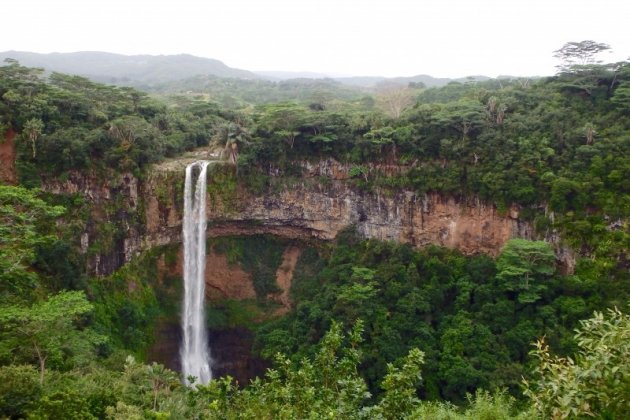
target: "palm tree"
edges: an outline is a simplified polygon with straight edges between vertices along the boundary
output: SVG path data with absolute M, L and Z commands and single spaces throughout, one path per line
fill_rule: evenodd
M 223 146 L 223 150 L 221 155 L 223 159 L 229 160 L 231 163 L 236 164 L 238 157 L 239 149 L 243 144 L 247 144 L 249 139 L 249 134 L 245 128 L 238 124 L 231 122 L 229 122 L 219 127 L 212 140 L 214 144 Z

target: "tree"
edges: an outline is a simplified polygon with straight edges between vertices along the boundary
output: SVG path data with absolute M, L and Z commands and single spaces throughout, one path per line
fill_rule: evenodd
M 563 90 L 580 92 L 590 95 L 601 86 L 606 86 L 608 92 L 612 89 L 616 83 L 617 75 L 617 65 L 601 65 L 602 60 L 597 60 L 596 56 L 602 52 L 611 49 L 608 45 L 587 40 L 580 42 L 570 42 L 566 44 L 560 49 L 555 52 L 554 56 L 561 59 L 562 63 L 557 66 L 560 76 L 560 85 Z
M 503 392 L 499 392 L 493 395 L 487 391 L 479 389 L 474 395 L 468 394 L 467 397 L 468 403 L 465 409 L 461 409 L 448 402 L 432 401 L 425 401 L 421 403 L 419 408 L 415 410 L 409 418 L 416 419 L 466 420 L 529 420 L 537 417 L 533 409 L 529 408 L 524 411 L 518 408 L 522 405 L 514 398 Z
M 587 122 L 583 128 L 584 134 L 586 138 L 586 144 L 588 145 L 592 145 L 594 140 L 594 138 L 597 133 L 597 132 L 594 127 L 594 126 L 591 122 Z
M 399 145 L 408 145 L 411 137 L 412 128 L 409 126 L 393 127 L 389 126 L 385 126 L 380 128 L 373 128 L 362 136 L 371 143 L 378 148 L 377 157 L 389 155 L 390 159 L 395 162 L 398 158 L 398 151 Z
M 306 116 L 306 110 L 301 106 L 294 104 L 280 104 L 276 105 L 271 105 L 264 108 L 264 112 L 258 123 L 267 131 L 275 134 L 284 140 L 292 149 L 297 136 L 301 134 L 300 127 L 304 123 Z
M 497 278 L 502 281 L 506 290 L 516 292 L 518 296 L 518 301 L 522 303 L 532 303 L 539 299 L 546 286 L 543 281 L 555 272 L 555 256 L 549 244 L 543 241 L 532 241 L 521 239 L 511 239 L 506 244 L 497 260 Z
M 141 406 L 152 409 L 155 412 L 159 407 L 159 401 L 160 397 L 167 397 L 176 389 L 181 388 L 181 383 L 177 374 L 161 365 L 154 362 L 150 365 L 141 364 L 136 362 L 133 356 L 128 356 L 125 362 L 125 371 L 120 383 L 127 402 L 132 402 Z
M 415 390 L 421 379 L 420 371 L 425 356 L 419 349 L 412 349 L 401 361 L 400 367 L 390 364 L 381 386 L 385 391 L 382 399 L 375 405 L 367 406 L 366 402 L 371 396 L 363 379 L 357 369 L 361 354 L 358 347 L 362 340 L 363 324 L 359 320 L 346 338 L 341 331 L 341 325 L 335 322 L 321 341 L 316 354 L 311 358 L 302 358 L 296 366 L 286 356 L 278 355 L 276 359 L 276 368 L 268 370 L 265 380 L 257 379 L 246 389 L 238 390 L 231 384 L 230 377 L 211 382 L 205 386 L 198 386 L 200 394 L 210 399 L 210 418 L 232 418 L 237 412 L 239 418 L 249 419 L 294 418 L 333 418 L 356 419 L 376 418 L 391 419 L 404 418 L 420 405 Z
M 32 157 L 35 158 L 36 156 L 36 142 L 39 137 L 42 133 L 44 126 L 43 122 L 39 119 L 29 119 L 24 125 L 23 132 L 27 139 L 31 142 L 32 152 Z
M 410 350 L 407 356 L 403 360 L 402 368 L 397 368 L 392 364 L 388 364 L 388 373 L 383 380 L 381 385 L 385 392 L 382 399 L 372 412 L 369 408 L 367 412 L 371 414 L 380 414 L 387 419 L 395 419 L 403 417 L 406 413 L 410 413 L 417 407 L 420 402 L 416 395 L 416 388 L 422 379 L 421 372 L 421 367 L 424 363 L 424 353 L 418 349 L 416 348 Z
M 109 127 L 108 131 L 111 137 L 119 142 L 114 152 L 122 161 L 121 166 L 126 169 L 131 169 L 135 163 L 138 167 L 163 159 L 164 153 L 164 139 L 162 134 L 158 129 L 143 118 L 135 115 L 118 118 L 109 123 Z
M 249 138 L 249 134 L 247 130 L 239 124 L 228 122 L 219 126 L 212 140 L 216 145 L 223 146 L 222 156 L 227 159 L 232 163 L 236 164 L 239 154 L 239 150 L 242 146 L 244 144 L 248 143 Z
M 444 323 L 444 330 L 440 338 L 439 373 L 442 384 L 440 388 L 441 396 L 450 401 L 457 400 L 458 396 L 462 396 L 479 388 L 487 388 L 492 374 L 498 370 L 509 360 L 506 349 L 499 345 L 496 338 L 487 326 L 473 321 L 470 314 L 465 311 L 460 311 Z
M 10 365 L 0 367 L 0 417 L 15 418 L 24 418 L 26 409 L 39 399 L 42 390 L 38 378 L 38 374 L 35 368 L 29 365 Z
M 161 393 L 169 394 L 171 387 L 178 386 L 178 377 L 176 373 L 167 369 L 163 365 L 155 363 L 148 366 L 147 369 L 148 378 L 153 396 L 153 411 L 157 410 L 158 402 L 158 398 Z
M 78 321 L 93 310 L 92 304 L 87 301 L 84 292 L 70 291 L 51 296 L 47 301 L 37 303 L 29 307 L 14 305 L 6 305 L 0 308 L 0 355 L 11 355 L 15 359 L 29 362 L 35 359 L 39 367 L 40 381 L 43 385 L 47 361 L 52 359 L 60 365 L 71 356 L 82 356 L 86 352 L 91 352 L 96 336 L 91 336 L 89 330 L 83 330 L 78 327 Z
M 199 386 L 202 392 L 211 392 L 219 398 L 211 403 L 211 407 L 216 407 L 216 417 L 223 418 L 230 412 L 239 412 L 243 418 L 317 418 L 323 415 L 333 418 L 346 418 L 355 417 L 363 401 L 369 397 L 366 385 L 356 369 L 360 356 L 357 346 L 361 342 L 362 324 L 358 321 L 348 338 L 349 346 L 344 345 L 345 338 L 341 331 L 341 324 L 333 323 L 332 327 L 322 340 L 320 349 L 312 359 L 302 359 L 298 368 L 285 356 L 280 355 L 276 357 L 276 368 L 268 370 L 265 381 L 255 380 L 248 389 L 231 398 L 225 394 L 230 391 L 211 390 L 221 385 L 220 381 L 213 381 L 206 387 Z
M 61 419 L 92 420 L 96 420 L 95 416 L 91 414 L 89 404 L 85 397 L 80 394 L 80 391 L 76 390 L 69 391 L 57 390 L 48 395 L 44 395 L 37 404 L 37 408 L 29 413 L 28 419 L 40 419 L 44 420 Z
M 531 353 L 538 362 L 532 379 L 524 380 L 525 394 L 542 417 L 555 419 L 591 417 L 604 418 L 625 418 L 630 411 L 630 317 L 615 308 L 608 311 L 608 317 L 601 312 L 595 312 L 592 318 L 582 321 L 574 336 L 580 351 L 573 357 L 563 357 L 552 355 L 544 339 L 537 341 L 535 348 Z
M 622 107 L 626 110 L 630 110 L 630 82 L 624 81 L 619 86 L 615 91 L 615 94 L 611 100 L 616 104 Z
M 362 176 L 366 183 L 368 182 L 368 176 L 370 171 L 369 167 L 362 165 L 355 165 L 350 168 L 348 174 L 351 178 Z
M 37 274 L 28 267 L 34 261 L 37 247 L 51 243 L 56 238 L 51 233 L 54 226 L 54 220 L 66 211 L 62 206 L 51 206 L 37 196 L 37 192 L 20 187 L 6 186 L 0 185 L 0 296 L 7 295 L 25 297 L 31 294 L 36 284 Z
M 378 292 L 378 287 L 375 279 L 376 271 L 365 267 L 352 267 L 351 283 L 340 287 L 337 294 L 337 300 L 334 307 L 334 312 L 345 315 L 345 318 L 353 321 L 363 316 L 367 319 L 374 309 L 371 303 Z
M 484 107 L 476 101 L 466 99 L 449 103 L 441 107 L 435 114 L 431 116 L 434 125 L 441 129 L 454 130 L 461 134 L 461 141 L 463 145 L 471 131 L 482 127 L 484 123 L 485 111 Z
M 389 117 L 396 119 L 400 118 L 403 112 L 411 106 L 414 102 L 414 91 L 408 87 L 392 86 L 388 86 L 381 89 L 377 94 L 377 104 Z
M 562 60 L 562 63 L 556 67 L 563 73 L 567 72 L 569 73 L 579 71 L 580 68 L 592 64 L 601 63 L 601 61 L 596 60 L 596 56 L 602 52 L 610 49 L 609 45 L 602 43 L 598 43 L 591 40 L 586 40 L 579 42 L 568 42 L 563 47 L 558 50 L 554 51 L 554 57 L 558 58 Z

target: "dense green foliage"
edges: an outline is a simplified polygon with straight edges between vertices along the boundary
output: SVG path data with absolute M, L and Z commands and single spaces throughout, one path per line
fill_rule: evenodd
M 293 295 L 297 305 L 295 313 L 265 325 L 260 334 L 264 353 L 281 350 L 294 356 L 277 358 L 276 369 L 244 390 L 235 389 L 228 379 L 216 381 L 195 391 L 181 386 L 176 375 L 158 365 L 144 366 L 129 358 L 123 363 L 124 354 L 134 350 L 140 357 L 151 340 L 149 329 L 160 312 L 156 304 L 160 294 L 156 284 L 156 257 L 163 254 L 167 265 L 173 264 L 172 250 L 155 251 L 109 277 L 92 282 L 89 291 L 95 303 L 88 303 L 81 292 L 46 293 L 46 277 L 38 277 L 42 295 L 50 296 L 35 303 L 4 306 L 0 322 L 2 364 L 0 375 L 8 379 L 1 390 L 2 412 L 7 415 L 29 415 L 38 418 L 149 417 L 167 413 L 180 418 L 291 418 L 336 413 L 340 416 L 366 418 L 398 418 L 403 415 L 461 416 L 476 417 L 489 413 L 502 419 L 518 415 L 513 402 L 503 395 L 493 396 L 478 392 L 464 413 L 449 404 L 420 402 L 416 393 L 419 385 L 420 397 L 441 397 L 465 403 L 464 393 L 497 386 L 516 390 L 526 362 L 528 344 L 534 336 L 546 334 L 547 340 L 566 352 L 574 346 L 567 329 L 599 302 L 587 291 L 576 292 L 573 278 L 556 277 L 545 264 L 532 266 L 532 258 L 548 259 L 548 244 L 513 240 L 496 262 L 484 256 L 470 258 L 435 247 L 418 252 L 409 247 L 373 241 L 359 241 L 347 232 L 322 258 L 313 250 L 307 250 L 297 270 Z M 610 324 L 597 314 L 577 340 L 586 350 L 577 360 L 581 369 L 608 369 L 614 377 L 618 361 L 596 352 L 613 345 L 597 346 L 597 339 L 624 340 L 628 333 L 625 318 L 616 312 Z M 248 252 L 281 250 L 273 240 L 260 237 L 248 244 L 237 238 L 223 241 L 222 249 L 236 260 Z M 542 413 L 562 408 L 563 400 L 530 390 L 529 395 Z M 626 393 L 613 380 L 600 398 L 618 399 Z M 553 379 L 545 364 L 535 372 L 545 379 L 533 386 L 542 387 L 551 380 L 563 381 L 566 375 Z M 8 203 L 6 213 L 21 215 L 31 208 Z M 337 321 L 354 328 L 346 344 Z M 541 295 L 536 300 L 519 298 L 529 287 Z M 33 225 L 44 223 L 51 216 L 45 212 L 32 218 Z M 5 186 L 6 192 L 32 194 L 26 190 Z M 624 357 L 622 346 L 616 345 L 619 357 Z M 546 347 L 539 357 L 549 359 Z M 37 365 L 39 373 L 23 363 Z M 421 382 L 418 374 L 421 364 L 423 373 Z M 46 208 L 41 199 L 36 205 Z
M 84 292 L 72 291 L 49 296 L 48 301 L 37 303 L 27 308 L 21 305 L 4 305 L 1 312 L 0 323 L 2 330 L 0 352 L 3 360 L 21 363 L 27 363 L 37 359 L 40 371 L 40 383 L 44 383 L 44 377 L 47 364 L 52 365 L 61 370 L 77 364 L 84 364 L 92 356 L 91 348 L 104 338 L 92 333 L 88 330 L 78 330 L 74 324 L 80 321 L 81 317 L 92 311 L 93 307 L 86 299 Z M 77 358 L 81 361 L 73 360 Z
M 214 76 L 197 76 L 177 81 L 158 84 L 151 87 L 150 91 L 159 93 L 168 97 L 169 102 L 187 98 L 201 98 L 213 101 L 226 108 L 245 108 L 249 106 L 290 101 L 313 106 L 324 104 L 331 106 L 345 106 L 348 101 L 355 101 L 359 103 L 363 100 L 370 101 L 362 91 L 348 87 L 329 79 L 297 79 L 275 82 L 258 79 L 248 79 L 222 78 Z
M 29 268 L 36 260 L 39 249 L 48 248 L 55 242 L 53 219 L 62 215 L 64 211 L 63 207 L 49 205 L 38 196 L 36 191 L 0 185 L 0 296 L 3 301 L 14 300 L 31 300 L 39 285 L 38 274 Z
M 167 301 L 159 303 L 157 293 L 168 293 L 163 286 L 156 284 L 157 272 L 154 256 L 150 254 L 128 265 L 106 278 L 93 279 L 89 285 L 89 291 L 95 303 L 95 318 L 97 330 L 112 339 L 111 345 L 141 354 L 152 344 L 154 338 L 153 331 L 157 317 L 165 313 L 176 312 L 177 293 L 172 293 Z
M 594 416 L 605 418 L 622 418 L 630 412 L 630 402 L 628 398 L 630 385 L 630 317 L 616 309 L 609 311 L 607 318 L 600 312 L 596 312 L 592 318 L 582 321 L 575 337 L 580 350 L 574 358 L 554 356 L 550 354 L 549 346 L 542 340 L 537 341 L 535 350 L 531 352 L 538 361 L 533 382 L 525 381 L 525 393 L 533 402 L 536 409 L 545 416 L 555 418 Z
M 496 262 L 486 256 L 466 257 L 458 253 L 437 248 L 415 251 L 406 245 L 348 239 L 347 242 L 338 243 L 325 261 L 307 255 L 297 268 L 292 290 L 296 308 L 294 313 L 266 324 L 258 331 L 259 347 L 263 355 L 270 356 L 276 353 L 293 354 L 297 358 L 313 354 L 317 343 L 335 320 L 349 326 L 359 319 L 365 322 L 365 340 L 361 345 L 363 359 L 360 370 L 365 376 L 373 394 L 378 394 L 377 385 L 385 375 L 388 364 L 402 357 L 412 348 L 417 347 L 425 351 L 424 382 L 420 389 L 423 396 L 461 402 L 467 394 L 479 388 L 491 389 L 508 388 L 517 395 L 521 377 L 527 370 L 529 343 L 536 337 L 544 336 L 565 353 L 573 350 L 571 330 L 579 318 L 586 316 L 601 303 L 587 290 L 575 290 L 575 279 L 553 275 L 553 255 L 547 243 L 511 240 Z M 527 279 L 521 270 L 528 263 L 526 258 L 512 262 L 513 250 L 528 253 L 536 252 L 547 259 L 547 265 L 539 264 Z
M 98 170 L 137 171 L 148 164 L 199 146 L 207 145 L 215 127 L 229 118 L 229 114 L 222 113 L 214 103 L 198 102 L 183 110 L 170 108 L 142 92 L 133 89 L 101 85 L 80 77 L 53 73 L 46 81 L 40 70 L 21 67 L 18 63 L 12 62 L 5 66 L 0 66 L 0 132 L 10 128 L 21 134 L 17 143 L 19 156 L 17 164 L 21 181 L 30 185 L 38 183 L 38 175 L 58 175 L 70 170 Z

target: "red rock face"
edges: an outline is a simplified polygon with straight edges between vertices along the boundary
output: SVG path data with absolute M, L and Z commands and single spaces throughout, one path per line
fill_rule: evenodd
M 206 290 L 206 299 L 211 300 L 221 300 L 225 299 L 240 300 L 256 299 L 256 295 L 251 274 L 243 270 L 239 264 L 235 263 L 230 264 L 225 255 L 217 253 L 212 249 L 207 249 L 206 264 L 207 269 L 205 274 Z M 267 297 L 283 306 L 275 313 L 281 315 L 291 310 L 291 302 L 289 298 L 289 293 L 295 268 L 302 252 L 301 248 L 291 245 L 285 249 L 282 261 L 276 272 L 276 283 L 281 291 Z M 168 267 L 162 255 L 157 262 L 158 274 L 157 281 L 162 284 L 166 276 L 183 276 L 183 253 L 180 248 L 176 263 Z
M 233 299 L 238 300 L 255 299 L 256 295 L 251 275 L 243 270 L 238 264 L 230 264 L 225 255 L 216 253 L 212 248 L 207 250 L 205 279 L 206 287 L 206 299 L 211 300 Z M 158 260 L 158 279 L 162 279 L 166 275 L 183 277 L 183 252 L 180 248 L 178 255 L 176 264 L 172 267 L 168 267 L 164 264 L 163 259 Z
M 15 146 L 15 138 L 17 133 L 13 129 L 9 129 L 4 135 L 4 139 L 0 141 L 0 183 L 12 185 L 16 184 L 17 180 L 15 168 L 15 159 L 16 155 Z

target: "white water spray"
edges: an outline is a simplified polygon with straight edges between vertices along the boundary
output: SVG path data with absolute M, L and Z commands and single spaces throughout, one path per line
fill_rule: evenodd
M 182 370 L 185 383 L 190 384 L 187 377 L 192 376 L 197 378 L 195 383 L 207 384 L 212 377 L 210 366 L 211 359 L 209 353 L 204 311 L 205 291 L 206 231 L 206 178 L 208 161 L 197 161 L 187 166 L 185 176 L 183 234 L 184 248 L 184 305 L 182 313 L 183 342 L 180 351 Z M 200 168 L 193 192 L 193 172 L 195 168 Z

